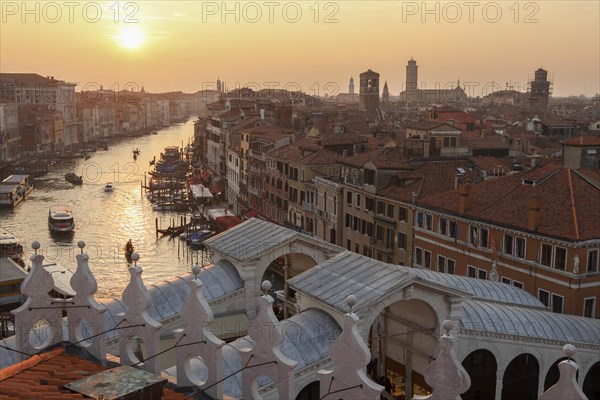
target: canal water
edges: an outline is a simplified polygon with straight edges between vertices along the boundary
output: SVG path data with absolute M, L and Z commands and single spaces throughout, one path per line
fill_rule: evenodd
M 191 266 L 202 259 L 202 253 L 192 252 L 180 238 L 156 237 L 155 222 L 158 217 L 160 227 L 167 228 L 174 219 L 178 223 L 184 215 L 189 222 L 191 216 L 179 213 L 152 211 L 152 205 L 143 193 L 141 187 L 144 177 L 152 168 L 149 163 L 155 156 L 157 160 L 166 146 L 186 146 L 193 138 L 193 125 L 196 118 L 192 117 L 187 122 L 173 125 L 162 129 L 156 134 L 126 139 L 110 145 L 107 151 L 99 149 L 86 160 L 81 159 L 63 162 L 53 167 L 47 175 L 34 179 L 35 189 L 26 199 L 14 209 L 0 209 L 1 226 L 17 236 L 24 248 L 26 263 L 30 264 L 29 258 L 33 253 L 31 242 L 38 241 L 41 245 L 40 253 L 44 255 L 46 263 L 58 263 L 74 272 L 76 268 L 75 255 L 80 252 L 77 243 L 82 239 L 86 244 L 85 252 L 90 256 L 89 265 L 98 283 L 97 299 L 120 298 L 129 278 L 128 267 L 123 248 L 129 238 L 140 255 L 139 264 L 143 269 L 142 278 L 146 284 L 159 282 L 164 279 L 189 272 Z M 49 232 L 47 223 L 48 211 L 51 205 L 69 205 L 73 212 L 76 228 L 72 235 L 58 236 Z M 65 180 L 64 176 L 68 171 L 83 176 L 83 185 L 73 185 Z M 113 182 L 113 192 L 104 192 L 106 182 Z M 137 160 L 133 160 L 133 149 L 141 150 Z

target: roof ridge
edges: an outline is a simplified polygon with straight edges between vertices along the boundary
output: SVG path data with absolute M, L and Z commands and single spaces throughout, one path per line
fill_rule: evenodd
M 578 241 L 580 237 L 577 219 L 577 216 L 573 187 L 571 172 L 572 171 L 569 167 L 566 172 L 567 172 L 567 176 L 568 180 L 571 206 L 571 210 L 573 215 L 573 220 L 575 231 L 575 236 Z
M 595 188 L 599 190 L 600 190 L 600 183 L 595 181 L 584 174 L 583 174 L 576 169 L 572 169 L 570 170 L 574 173 L 589 184 L 593 186 Z
M 16 364 L 12 365 L 0 370 L 0 381 L 4 380 L 31 368 L 39 364 L 44 361 L 51 359 L 65 352 L 65 348 L 58 348 L 53 350 L 46 353 L 38 354 L 34 355 L 30 358 Z

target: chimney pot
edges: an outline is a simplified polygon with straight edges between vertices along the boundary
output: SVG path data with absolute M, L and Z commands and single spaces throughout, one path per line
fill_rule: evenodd
M 458 187 L 459 197 L 459 211 L 462 215 L 463 214 L 470 209 L 470 185 L 462 185 Z

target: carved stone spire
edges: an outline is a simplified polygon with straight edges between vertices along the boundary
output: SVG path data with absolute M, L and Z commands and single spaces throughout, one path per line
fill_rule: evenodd
M 357 327 L 358 316 L 351 311 L 356 302 L 356 298 L 351 295 L 346 298 L 346 303 L 350 308 L 350 312 L 343 316 L 343 331 L 334 343 L 330 347 L 330 359 L 335 362 L 335 368 L 331 370 L 322 370 L 318 372 L 320 383 L 320 391 L 321 399 L 337 400 L 341 398 L 352 400 L 378 400 L 384 387 L 372 381 L 365 373 L 365 369 L 370 360 L 369 349 L 360 336 Z
M 32 267 L 21 285 L 21 293 L 28 297 L 25 303 L 11 312 L 15 316 L 16 336 L 16 350 L 29 354 L 34 354 L 47 347 L 63 340 L 62 299 L 52 299 L 48 293 L 54 288 L 54 281 L 51 275 L 43 266 L 44 257 L 36 252 L 40 247 L 40 243 L 36 241 L 31 244 L 36 253 L 31 257 Z M 28 335 L 35 326 L 39 331 L 39 335 Z M 22 354 L 18 354 L 21 360 L 25 358 Z
M 539 398 L 539 400 L 555 400 L 559 399 L 580 400 L 587 400 L 587 398 L 577 383 L 576 375 L 579 368 L 578 364 L 571 360 L 571 358 L 576 352 L 576 348 L 570 344 L 566 344 L 563 348 L 563 353 L 570 359 L 562 361 L 558 365 L 560 376 L 558 382 L 542 394 Z
M 119 329 L 120 339 L 119 351 L 121 364 L 130 365 L 139 365 L 145 370 L 156 374 L 160 373 L 158 356 L 145 361 L 140 347 L 145 344 L 148 353 L 147 358 L 152 357 L 160 351 L 160 332 L 161 324 L 152 318 L 147 311 L 151 304 L 151 298 L 141 278 L 142 268 L 137 265 L 139 258 L 138 253 L 134 253 L 131 258 L 136 264 L 128 269 L 131 276 L 130 281 L 123 293 L 122 299 L 127 309 L 125 313 L 118 314 L 120 327 L 127 327 Z
M 196 278 L 189 282 L 190 292 L 188 299 L 181 309 L 181 318 L 185 324 L 185 328 L 174 330 L 175 342 L 179 344 L 176 350 L 177 378 L 177 387 L 187 387 L 196 386 L 200 388 L 211 386 L 207 393 L 210 397 L 218 399 L 222 397 L 222 384 L 214 384 L 222 379 L 222 360 L 221 349 L 225 342 L 219 339 L 210 331 L 209 327 L 214 318 L 213 313 L 203 294 L 203 283 L 197 278 L 198 273 L 194 269 L 198 270 L 201 268 L 197 265 L 193 268 Z M 208 376 L 201 376 L 190 368 L 193 357 L 200 357 Z
M 428 396 L 414 396 L 413 400 L 448 400 L 452 399 L 459 400 L 461 399 L 460 395 L 468 390 L 471 384 L 470 377 L 467 372 L 457 358 L 455 349 L 457 338 L 449 333 L 454 327 L 454 323 L 449 320 L 445 320 L 442 324 L 443 329 L 447 331 L 440 339 L 439 344 L 440 350 L 435 361 L 434 361 L 425 368 L 424 375 L 425 380 L 433 390 L 432 394 Z
M 85 241 L 79 241 L 77 245 L 81 250 L 81 254 L 76 255 L 77 263 L 77 269 L 71 278 L 70 283 L 76 294 L 72 300 L 73 307 L 69 308 L 67 313 L 68 319 L 69 338 L 70 342 L 77 342 L 79 346 L 84 347 L 99 360 L 105 359 L 106 352 L 105 347 L 106 340 L 104 335 L 100 333 L 105 331 L 105 322 L 104 313 L 106 309 L 104 306 L 97 302 L 94 296 L 97 290 L 97 283 L 88 265 L 88 255 L 82 251 L 85 246 Z
M 262 375 L 269 376 L 278 391 L 280 399 L 294 399 L 294 387 L 293 370 L 298 363 L 286 357 L 280 350 L 280 345 L 283 341 L 283 337 L 280 331 L 280 324 L 273 312 L 273 298 L 266 293 L 258 299 L 259 307 L 259 312 L 248 328 L 249 337 L 255 342 L 254 347 L 241 349 L 242 365 L 251 367 L 242 370 L 242 399 L 261 399 L 255 380 Z M 262 286 L 263 290 L 268 291 L 271 287 L 270 281 L 263 281 Z M 252 368 L 251 366 L 264 363 L 262 366 Z

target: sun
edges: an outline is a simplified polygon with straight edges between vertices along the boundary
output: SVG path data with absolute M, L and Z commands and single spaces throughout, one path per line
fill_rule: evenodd
M 121 46 L 125 47 L 129 49 L 135 49 L 139 48 L 143 45 L 144 41 L 144 33 L 137 27 L 125 27 L 117 37 L 117 40 Z

